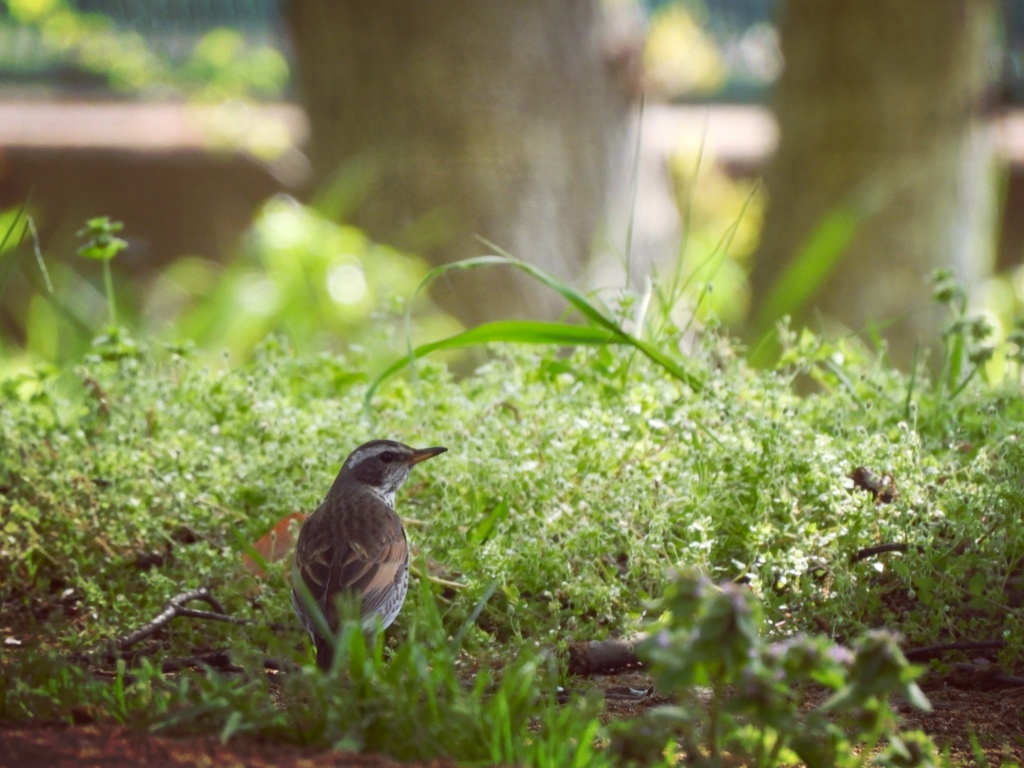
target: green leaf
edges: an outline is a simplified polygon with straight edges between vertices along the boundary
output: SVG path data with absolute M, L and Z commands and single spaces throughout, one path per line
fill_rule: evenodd
M 230 713 L 220 735 L 221 744 L 226 744 L 236 732 L 242 729 L 243 725 L 243 713 L 237 710 Z
M 109 261 L 128 246 L 127 242 L 113 235 L 123 229 L 123 222 L 110 221 L 109 217 L 97 217 L 87 221 L 85 226 L 76 233 L 80 237 L 88 237 L 87 242 L 77 251 L 81 257 L 97 260 Z
M 968 583 L 968 592 L 974 597 L 980 597 L 984 593 L 987 583 L 987 578 L 984 572 L 978 571 L 971 576 Z
M 483 543 L 489 538 L 497 523 L 507 518 L 509 513 L 509 506 L 507 500 L 502 500 L 472 529 L 468 532 L 467 539 L 468 543 L 472 545 L 478 545 Z
M 917 684 L 913 682 L 909 682 L 904 685 L 901 692 L 910 704 L 921 711 L 929 712 L 933 709 L 931 703 Z
M 80 248 L 78 252 L 80 256 L 90 259 L 104 261 L 112 259 L 122 250 L 127 247 L 127 242 L 119 238 L 112 238 L 111 240 L 102 244 L 94 242 Z

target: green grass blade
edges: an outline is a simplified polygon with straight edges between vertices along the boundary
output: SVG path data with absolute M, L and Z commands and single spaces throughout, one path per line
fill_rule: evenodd
M 15 213 L 4 233 L 2 238 L 0 238 L 0 253 L 4 252 L 11 237 L 19 222 L 26 220 L 25 211 L 28 204 L 28 199 L 26 199 Z M 23 231 L 22 237 L 25 235 Z
M 18 210 L 17 210 L 0 239 L 0 255 L 4 254 L 8 249 L 8 244 L 19 222 L 25 221 L 25 211 L 28 204 L 27 197 Z M 10 274 L 16 261 L 15 254 L 12 253 L 0 263 L 0 294 L 4 289 Z M 27 231 L 27 224 L 22 227 L 22 233 L 19 239 L 19 243 L 24 237 Z
M 488 266 L 509 266 L 519 269 L 553 290 L 563 297 L 582 315 L 593 323 L 610 329 L 619 330 L 618 324 L 595 307 L 593 303 L 573 288 L 552 275 L 531 264 L 513 256 L 489 241 L 481 239 L 484 244 L 496 251 L 497 255 L 485 255 L 438 266 L 428 272 L 422 280 L 413 295 L 414 297 L 439 277 L 450 271 L 456 271 Z
M 784 317 L 797 315 L 812 298 L 840 264 L 854 235 L 865 218 L 874 208 L 870 201 L 854 195 L 836 205 L 818 224 L 774 284 L 752 323 L 753 337 L 760 340 L 749 356 L 752 364 L 760 368 L 771 364 L 779 353 L 775 324 Z
M 380 385 L 394 374 L 412 364 L 417 358 L 441 351 L 449 351 L 492 343 L 511 343 L 548 344 L 568 346 L 583 345 L 602 345 L 616 341 L 614 334 L 588 326 L 578 326 L 565 323 L 529 321 L 496 321 L 481 325 L 450 337 L 411 349 L 409 354 L 390 365 L 370 386 L 365 397 L 365 403 L 368 407 Z
M 641 95 L 640 99 L 636 139 L 630 179 L 629 214 L 627 222 L 624 260 L 625 272 L 625 281 L 628 286 L 631 279 L 632 258 L 638 184 L 646 101 L 645 95 Z
M 580 292 L 542 269 L 516 258 L 496 245 L 481 238 L 482 242 L 497 251 L 497 255 L 486 255 L 435 267 L 425 275 L 411 297 L 406 316 L 407 338 L 411 339 L 411 305 L 414 297 L 440 276 L 450 271 L 492 266 L 511 266 L 524 272 L 556 292 L 596 328 L 562 323 L 507 321 L 488 323 L 455 336 L 414 349 L 410 348 L 406 358 L 393 364 L 371 384 L 364 401 L 367 408 L 382 382 L 398 371 L 412 364 L 416 357 L 436 351 L 447 350 L 494 342 L 547 343 L 567 345 L 620 343 L 632 346 L 663 368 L 671 375 L 697 391 L 703 388 L 702 380 L 656 347 L 626 332 L 617 321 L 609 317 Z
M 527 262 L 520 260 L 489 241 L 481 239 L 484 244 L 494 249 L 500 255 L 489 257 L 493 259 L 500 259 L 500 263 L 511 265 L 528 274 L 560 295 L 582 315 L 596 325 L 603 327 L 619 335 L 626 335 L 617 321 L 609 317 L 602 312 L 586 297 L 571 286 L 565 283 L 549 273 Z
M 673 301 L 679 297 L 685 289 L 687 280 L 681 284 L 682 272 L 690 245 L 690 239 L 693 228 L 693 221 L 695 194 L 696 186 L 699 180 L 706 152 L 706 143 L 709 126 L 709 114 L 705 110 L 699 144 L 692 174 L 687 184 L 686 191 L 683 197 L 682 236 L 678 254 L 667 294 Z
M 585 317 L 593 323 L 613 333 L 620 342 L 633 346 L 676 378 L 698 391 L 702 388 L 704 382 L 652 345 L 625 332 L 619 323 L 607 316 L 599 310 L 585 297 L 573 288 L 546 272 L 532 265 L 515 258 L 492 243 L 482 241 L 491 247 L 495 248 L 506 263 L 513 265 L 529 274 L 558 293 Z
M 843 202 L 837 206 L 820 222 L 775 283 L 754 321 L 755 333 L 759 336 L 772 331 L 775 323 L 783 316 L 796 314 L 819 289 L 839 264 L 848 246 L 864 217 L 866 211 L 851 202 Z
M 33 250 L 39 270 L 43 278 L 47 293 L 51 295 L 54 293 L 54 288 L 44 261 L 41 251 L 38 234 L 32 216 L 25 216 L 25 225 L 27 230 L 31 236 L 33 246 Z

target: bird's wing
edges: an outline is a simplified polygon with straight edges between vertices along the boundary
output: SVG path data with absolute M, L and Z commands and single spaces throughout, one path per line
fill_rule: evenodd
M 357 575 L 353 587 L 360 596 L 360 616 L 364 621 L 375 614 L 386 612 L 386 607 L 395 601 L 394 593 L 408 570 L 409 552 L 406 537 L 400 524 L 396 526 L 397 536 L 388 540 L 375 554 L 366 552 L 358 554 L 355 561 L 350 561 L 348 567 L 350 572 Z
M 379 611 L 406 571 L 409 555 L 407 541 L 397 514 L 377 497 L 364 497 L 359 500 L 360 515 L 351 514 L 349 505 L 343 510 L 330 508 L 331 501 L 325 501 L 304 526 L 297 545 L 295 561 L 297 570 L 327 619 L 329 626 L 336 629 L 338 621 L 336 605 L 337 596 L 347 594 L 360 599 L 360 618 L 366 618 Z

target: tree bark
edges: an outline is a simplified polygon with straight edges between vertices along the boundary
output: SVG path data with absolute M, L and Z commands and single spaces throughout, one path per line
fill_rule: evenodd
M 909 364 L 918 345 L 937 342 L 941 319 L 926 279 L 935 268 L 947 267 L 974 288 L 990 269 L 995 198 L 990 144 L 982 113 L 988 78 L 996 0 L 932 0 L 925 4 L 894 0 L 841 1 L 787 0 L 780 31 L 785 68 L 774 97 L 781 142 L 764 179 L 770 202 L 752 279 L 756 314 L 763 320 L 756 332 L 765 332 L 776 318 L 765 307 L 770 288 L 821 223 L 841 205 L 849 206 L 859 221 L 844 256 L 810 303 L 794 315 L 797 327 L 822 317 L 828 329 L 871 333 L 877 329 L 887 341 L 891 360 L 900 365 Z
M 474 238 L 481 235 L 517 256 L 568 279 L 582 270 L 604 213 L 609 160 L 624 132 L 628 101 L 601 35 L 597 6 L 592 0 L 437 0 L 426 4 L 395 0 L 292 0 L 288 5 L 298 67 L 298 80 L 312 128 L 308 151 L 318 185 L 331 184 L 351 204 L 344 216 L 375 238 L 442 263 L 491 252 Z M 435 289 L 434 298 L 468 324 L 500 316 L 552 316 L 565 306 L 520 274 L 504 269 L 451 272 Z

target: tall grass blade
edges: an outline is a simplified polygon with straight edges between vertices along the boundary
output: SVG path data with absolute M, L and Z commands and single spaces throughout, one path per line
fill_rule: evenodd
M 760 181 L 751 186 L 736 216 L 719 239 L 709 255 L 689 274 L 681 285 L 677 285 L 679 277 L 679 269 L 674 277 L 673 282 L 675 294 L 671 298 L 673 306 L 690 286 L 691 282 L 701 275 L 707 273 L 707 280 L 694 304 L 694 308 L 685 326 L 681 330 L 688 332 L 697 317 L 700 306 L 708 296 L 712 282 L 722 264 L 728 256 L 729 250 L 742 222 L 748 208 L 760 189 Z M 704 269 L 713 262 L 715 264 L 709 269 Z
M 437 278 L 449 271 L 501 265 L 515 267 L 558 293 L 592 325 L 587 326 L 535 321 L 498 321 L 482 325 L 446 339 L 411 348 L 411 314 L 407 309 L 406 326 L 410 349 L 407 357 L 389 366 L 370 386 L 364 399 L 364 405 L 368 408 L 379 386 L 394 373 L 413 364 L 416 358 L 437 351 L 443 351 L 494 342 L 538 343 L 568 345 L 621 343 L 634 347 L 677 379 L 698 392 L 703 386 L 703 380 L 659 349 L 625 331 L 617 321 L 609 317 L 578 291 L 542 269 L 514 257 L 487 240 L 480 240 L 497 251 L 499 255 L 486 255 L 439 266 L 429 271 L 410 298 L 410 307 L 415 296 Z
M 867 214 L 866 207 L 853 200 L 842 201 L 820 221 L 810 236 L 775 282 L 752 324 L 755 338 L 763 338 L 775 333 L 775 324 L 784 316 L 795 316 L 811 299 L 839 265 L 854 235 Z M 778 349 L 774 343 L 761 343 L 751 355 L 754 365 L 767 365 Z
M 685 284 L 681 284 L 682 274 L 688 253 L 693 225 L 695 190 L 701 173 L 706 151 L 706 142 L 709 130 L 709 111 L 705 110 L 699 145 L 691 178 L 686 190 L 683 208 L 682 235 L 678 257 L 667 294 L 672 300 L 672 307 L 685 288 Z
M 388 378 L 413 363 L 415 359 L 438 351 L 449 351 L 492 343 L 510 343 L 551 344 L 569 346 L 582 344 L 591 345 L 607 344 L 616 341 L 612 333 L 591 327 L 552 322 L 518 321 L 497 321 L 484 324 L 447 338 L 425 344 L 410 350 L 409 355 L 398 360 L 388 367 L 370 386 L 365 397 L 365 405 L 369 405 L 379 386 Z
M 26 198 L 16 212 L 7 227 L 0 241 L 0 254 L 5 253 L 12 235 L 19 222 L 25 220 L 25 211 L 28 204 L 28 198 Z M 12 253 L 9 257 L 4 260 L 2 267 L 0 267 L 0 294 L 4 289 L 10 274 L 16 261 L 15 254 Z M 17 243 L 12 248 L 17 246 L 23 239 L 28 230 L 27 224 L 22 226 L 22 231 Z
M 640 100 L 637 130 L 637 134 L 631 171 L 629 205 L 629 214 L 627 224 L 624 260 L 626 285 L 630 283 L 632 275 L 632 263 L 633 237 L 635 224 L 636 204 L 643 133 L 646 98 L 642 95 Z
M 33 251 L 36 259 L 37 265 L 44 280 L 45 286 L 49 295 L 53 295 L 54 291 L 53 285 L 51 280 L 42 255 L 37 231 L 32 216 L 25 216 L 25 226 L 31 236 L 33 247 Z
M 463 641 L 467 633 L 476 622 L 496 590 L 498 585 L 497 580 L 492 580 L 488 585 L 479 599 L 473 609 L 463 622 L 449 643 L 453 656 L 456 656 L 462 646 Z

